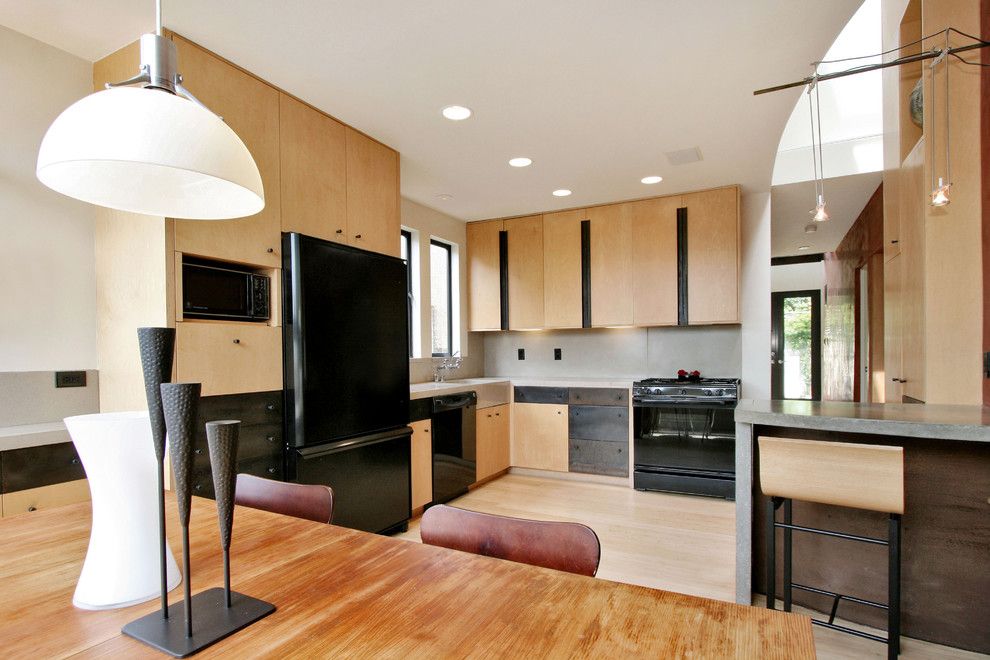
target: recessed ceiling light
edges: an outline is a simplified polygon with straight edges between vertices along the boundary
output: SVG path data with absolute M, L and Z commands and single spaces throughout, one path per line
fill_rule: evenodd
M 650 185 L 662 182 L 663 178 L 660 176 L 648 176 L 641 179 L 641 183 Z
M 452 194 L 444 193 L 438 193 L 440 194 L 436 194 L 436 197 L 441 200 L 446 201 L 453 199 L 453 195 Z
M 553 191 L 552 195 L 559 197 L 565 197 L 571 195 L 573 191 L 566 189 L 559 189 Z
M 526 167 L 532 164 L 532 159 L 525 157 L 514 157 L 508 161 L 510 166 L 519 168 Z
M 472 111 L 467 107 L 456 105 L 451 105 L 442 109 L 442 115 L 446 118 L 453 121 L 460 121 L 471 117 Z
M 799 246 L 797 249 L 801 251 L 809 250 L 811 246 L 807 245 L 801 245 L 803 246 Z
M 813 223 L 806 225 L 804 229 L 805 233 L 813 233 L 817 232 L 817 224 Z

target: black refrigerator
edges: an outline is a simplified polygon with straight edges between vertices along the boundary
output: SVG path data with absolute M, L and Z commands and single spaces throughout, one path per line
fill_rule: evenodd
M 296 482 L 327 484 L 334 490 L 334 524 L 372 532 L 384 532 L 403 528 L 410 516 L 411 501 L 410 480 L 409 375 L 406 265 L 400 259 L 294 233 L 283 234 L 283 355 L 286 438 L 288 447 L 287 480 Z

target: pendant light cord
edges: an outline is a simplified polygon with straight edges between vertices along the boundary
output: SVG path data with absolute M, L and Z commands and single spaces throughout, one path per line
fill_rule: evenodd
M 819 84 L 816 83 L 815 88 L 816 103 L 817 109 L 818 131 L 818 156 L 820 175 L 820 194 L 823 200 L 824 198 L 824 164 L 823 159 L 821 127 L 822 122 L 821 117 L 821 111 L 819 91 Z M 816 77 L 817 75 L 817 66 L 816 68 Z
M 159 36 L 163 36 L 163 21 L 162 4 L 162 0 L 156 0 L 156 34 Z
M 949 93 L 950 89 L 949 82 L 950 62 L 943 58 L 943 65 L 945 81 L 945 107 L 944 111 L 945 117 L 945 148 L 946 170 L 946 182 L 951 184 L 950 145 L 950 132 Z M 949 38 L 949 30 L 947 29 L 945 33 L 945 52 L 948 53 L 950 49 Z
M 809 87 L 807 92 L 809 108 L 809 114 L 812 139 L 813 173 L 815 181 L 815 187 L 816 205 L 819 194 L 819 184 L 818 157 L 815 145 L 815 131 L 814 110 L 811 97 L 812 87 L 817 88 L 817 79 Z

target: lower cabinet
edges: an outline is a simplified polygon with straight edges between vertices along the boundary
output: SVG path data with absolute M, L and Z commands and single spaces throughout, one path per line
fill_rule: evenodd
M 236 466 L 237 472 L 278 480 L 284 479 L 284 443 L 282 425 L 282 391 L 269 391 L 258 393 L 205 397 L 201 399 L 194 443 L 192 493 L 196 495 L 211 498 L 215 497 L 205 426 L 207 421 L 230 419 L 241 421 L 239 436 Z
M 564 472 L 568 471 L 568 405 L 532 403 L 514 403 L 512 414 L 511 466 Z
M 6 493 L 2 494 L 2 516 L 7 517 L 90 500 L 90 493 L 87 479 L 80 479 L 71 481 Z
M 413 431 L 411 438 L 411 508 L 415 510 L 428 504 L 432 501 L 432 456 L 431 419 L 420 420 L 409 424 Z
M 476 480 L 480 481 L 508 469 L 510 465 L 509 429 L 510 405 L 506 404 L 476 410 L 476 444 L 477 466 Z
M 65 442 L 10 450 L 0 453 L 0 490 L 2 497 L 0 508 L 4 517 L 86 501 L 91 499 L 84 469 L 72 442 Z

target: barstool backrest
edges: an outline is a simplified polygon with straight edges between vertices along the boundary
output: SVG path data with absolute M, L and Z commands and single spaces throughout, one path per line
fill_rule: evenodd
M 904 513 L 904 468 L 902 447 L 768 437 L 761 436 L 758 440 L 759 448 L 759 474 L 761 489 L 764 495 L 899 514 Z

